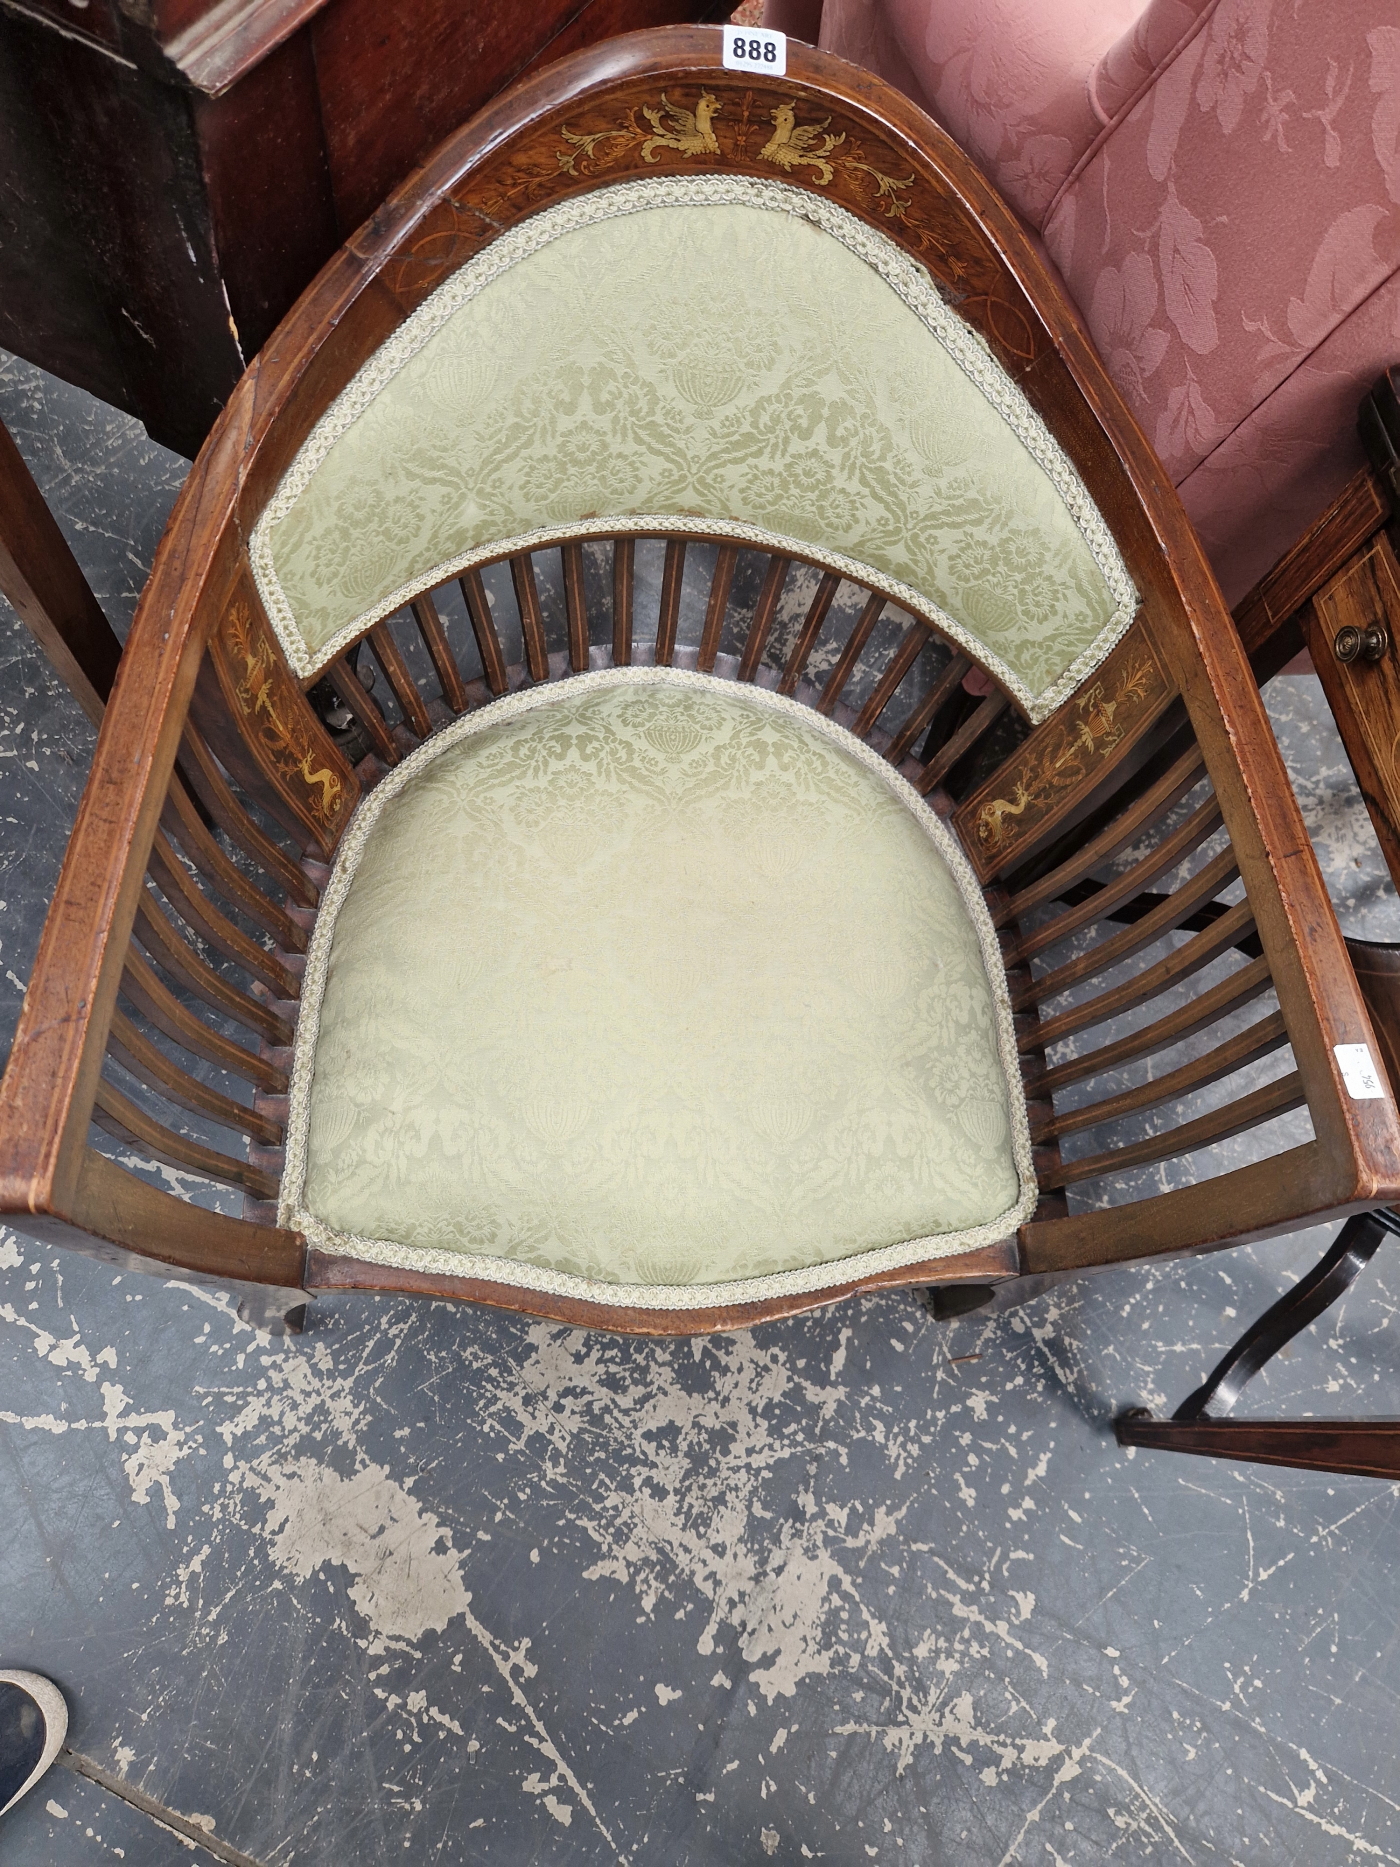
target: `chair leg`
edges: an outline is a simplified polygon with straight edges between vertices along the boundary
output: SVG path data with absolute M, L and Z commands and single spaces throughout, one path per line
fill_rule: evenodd
M 1131 1409 L 1114 1421 L 1118 1444 L 1385 1478 L 1400 1478 L 1400 1421 L 1306 1420 L 1231 1422 L 1219 1416 L 1230 1413 L 1247 1383 L 1287 1343 L 1348 1291 L 1387 1234 L 1400 1233 L 1400 1218 L 1386 1209 L 1352 1217 L 1319 1263 L 1240 1337 L 1204 1382 L 1180 1406 L 1169 1421 L 1155 1420 L 1147 1409 Z
M 1237 1421 L 1205 1419 L 1158 1421 L 1144 1410 L 1132 1410 L 1114 1421 L 1118 1443 L 1233 1460 L 1400 1480 L 1400 1420 L 1339 1420 Z
M 237 1314 L 242 1321 L 272 1336 L 297 1335 L 304 1330 L 308 1299 L 304 1291 L 286 1287 L 243 1286 L 237 1305 Z

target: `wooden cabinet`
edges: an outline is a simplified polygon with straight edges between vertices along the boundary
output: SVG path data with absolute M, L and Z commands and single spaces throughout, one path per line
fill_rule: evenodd
M 597 40 L 640 27 L 707 17 L 718 10 L 700 0 L 535 0 L 510 7 L 497 0 L 22 0 L 0 0 L 0 344 L 139 417 L 158 441 L 192 457 L 249 360 L 326 259 L 436 143 L 524 72 Z

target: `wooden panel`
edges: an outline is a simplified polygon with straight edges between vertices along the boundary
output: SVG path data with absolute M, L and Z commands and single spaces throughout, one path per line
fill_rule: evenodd
M 347 233 L 372 213 L 397 182 L 420 162 L 441 138 L 460 126 L 549 46 L 553 57 L 619 31 L 695 18 L 703 8 L 665 0 L 581 4 L 581 0 L 537 0 L 527 9 L 497 5 L 464 7 L 456 0 L 419 0 L 386 8 L 380 0 L 332 0 L 311 26 L 337 212 Z
M 315 273 L 333 254 L 342 236 L 332 197 L 329 167 L 319 110 L 317 77 L 309 33 L 303 32 L 249 66 L 238 83 L 218 97 L 194 95 L 191 106 L 214 247 L 230 315 L 243 355 L 250 358 L 260 350 Z M 254 12 L 266 16 L 280 0 L 259 0 Z
M 1378 533 L 1317 593 L 1304 624 L 1308 644 L 1392 877 L 1400 887 L 1400 567 L 1386 534 Z M 1337 659 L 1333 645 L 1339 631 L 1349 625 L 1365 630 L 1378 623 L 1388 631 L 1389 647 L 1378 662 L 1357 659 L 1346 665 Z
M 254 753 L 265 782 L 297 825 L 323 855 L 333 850 L 360 790 L 355 775 L 314 716 L 284 660 L 245 574 L 210 639 L 209 655 L 228 709 L 242 723 L 245 742 Z
M 1143 630 L 1131 629 L 1100 668 L 1061 709 L 1031 733 L 1005 765 L 959 808 L 953 821 L 981 881 L 1004 870 L 1067 816 L 1081 799 L 1158 719 L 1175 692 Z
M 397 254 L 393 287 L 408 307 L 418 303 L 482 241 L 482 221 L 505 227 L 548 200 L 637 176 L 723 170 L 787 181 L 822 195 L 888 232 L 907 247 L 955 297 L 961 314 L 980 329 L 1003 364 L 1017 376 L 1053 349 L 1044 322 L 972 210 L 971 200 L 1011 248 L 1028 251 L 1012 217 L 969 163 L 961 163 L 956 184 L 927 158 L 928 120 L 892 91 L 879 94 L 882 117 L 868 107 L 865 75 L 842 69 L 796 42 L 789 42 L 787 78 L 780 80 L 724 71 L 718 64 L 718 35 L 679 32 L 634 45 L 613 61 L 603 84 L 574 83 L 555 100 L 542 73 L 533 120 L 494 161 L 452 185 L 450 198 L 427 214 Z M 472 129 L 485 140 L 495 128 L 488 111 Z M 440 154 L 446 170 L 461 162 L 447 147 Z M 337 5 L 371 5 L 374 0 L 337 0 Z
M 1389 519 L 1391 503 L 1385 486 L 1369 467 L 1354 476 L 1332 506 L 1236 606 L 1232 614 L 1246 653 L 1257 654 L 1274 632 L 1292 617 Z

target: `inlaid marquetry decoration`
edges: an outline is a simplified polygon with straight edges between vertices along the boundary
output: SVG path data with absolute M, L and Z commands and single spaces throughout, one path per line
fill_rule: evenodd
M 223 676 L 265 759 L 283 789 L 295 799 L 327 843 L 332 842 L 352 798 L 337 756 L 316 743 L 317 737 L 307 719 L 305 705 L 268 628 L 245 599 L 235 600 L 225 614 L 215 646 Z
M 953 821 L 982 880 L 1005 867 L 1010 858 L 1048 825 L 1071 798 L 1082 796 L 1085 783 L 1093 780 L 1094 770 L 1150 726 L 1174 692 L 1140 626 L 1129 632 L 1090 682 L 1061 710 L 1028 737 L 1019 751 L 984 788 L 963 803 Z
M 565 126 L 560 130 L 567 147 L 556 152 L 561 170 L 571 175 L 579 173 L 576 165 L 579 157 L 594 158 L 599 144 L 615 142 L 621 145 L 638 144 L 642 161 L 655 165 L 660 150 L 671 150 L 686 156 L 721 154 L 720 147 L 712 128 L 713 120 L 722 107 L 711 91 L 702 91 L 693 111 L 673 104 L 663 90 L 656 106 L 643 105 L 640 112 L 650 129 L 638 126 L 634 112 L 626 125 L 610 131 L 575 133 Z
M 415 309 L 444 278 L 509 226 L 559 195 L 560 181 L 583 188 L 657 173 L 724 171 L 773 176 L 813 190 L 884 226 L 926 266 L 988 336 L 1005 365 L 1017 371 L 1036 358 L 1047 344 L 1023 297 L 973 230 L 968 208 L 933 170 L 912 167 L 906 150 L 855 111 L 806 103 L 800 85 L 741 81 L 718 69 L 702 82 L 666 84 L 643 78 L 602 100 L 585 99 L 537 121 L 469 167 L 385 268 L 381 278 L 406 310 Z

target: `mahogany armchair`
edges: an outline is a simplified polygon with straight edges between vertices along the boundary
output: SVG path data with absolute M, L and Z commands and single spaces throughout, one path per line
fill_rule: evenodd
M 1017 223 L 964 155 L 914 106 L 874 77 L 793 43 L 781 78 L 724 70 L 718 30 L 668 29 L 614 40 L 530 78 L 447 141 L 329 264 L 246 372 L 173 512 L 122 660 L 0 1093 L 0 1208 L 11 1225 L 94 1254 L 228 1279 L 268 1318 L 329 1287 L 394 1290 L 491 1302 L 574 1323 L 679 1333 L 742 1326 L 882 1285 L 939 1286 L 964 1307 L 998 1284 L 1212 1249 L 1400 1197 L 1400 1128 L 1391 1096 L 1359 1094 L 1353 1060 L 1376 1041 L 1245 657 L 1177 497 Z M 119 1165 L 118 1148 L 243 1191 L 242 1216 L 186 1202 Z M 1271 1156 L 1230 1166 L 1217 1144 L 1254 1129 Z M 1143 1170 L 1188 1156 L 1200 1179 L 1162 1191 Z

